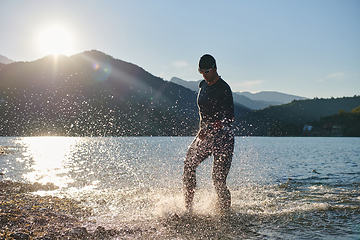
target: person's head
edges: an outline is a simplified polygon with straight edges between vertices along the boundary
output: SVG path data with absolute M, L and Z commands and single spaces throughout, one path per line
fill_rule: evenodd
M 199 66 L 198 70 L 200 74 L 202 74 L 205 80 L 209 83 L 214 82 L 212 81 L 217 80 L 218 77 L 217 70 L 216 62 L 214 57 L 208 54 L 206 54 L 202 56 L 199 61 Z

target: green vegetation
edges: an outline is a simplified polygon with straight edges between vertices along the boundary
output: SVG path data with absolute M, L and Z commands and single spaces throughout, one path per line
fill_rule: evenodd
M 198 130 L 199 116 L 195 92 L 152 75 L 136 65 L 119 60 L 98 51 L 89 51 L 69 57 L 59 56 L 56 60 L 51 56 L 32 62 L 19 62 L 6 65 L 0 65 L 0 136 L 27 136 L 50 135 L 77 136 L 185 136 L 194 135 Z M 235 105 L 235 111 L 239 114 L 250 111 L 242 106 Z
M 49 135 L 78 136 L 137 136 L 190 135 L 197 131 L 198 117 L 198 110 L 196 104 L 196 94 L 188 89 L 166 81 L 154 76 L 135 65 L 118 60 L 97 51 L 91 51 L 69 57 L 61 56 L 56 61 L 51 56 L 32 62 L 20 62 L 2 66 L 0 73 L 0 136 L 26 136 Z
M 32 62 L 19 62 L 0 66 L 0 136 L 25 136 L 48 135 L 81 136 L 186 136 L 193 135 L 197 132 L 199 118 L 195 92 L 152 75 L 136 65 L 118 60 L 98 51 L 89 51 L 69 57 L 59 56 L 56 61 L 51 56 Z M 258 136 L 299 136 L 308 135 L 333 136 L 359 136 L 359 116 L 360 96 L 339 98 L 303 100 L 295 100 L 288 104 L 273 106 L 251 112 L 242 106 L 235 104 L 237 135 Z M 305 124 L 313 125 L 313 130 L 307 132 L 302 130 Z
M 331 124 L 335 124 L 341 128 L 343 136 L 352 137 L 360 137 L 360 106 L 357 106 L 359 107 L 353 109 L 349 112 L 344 111 L 343 109 L 339 110 L 339 113 L 329 116 L 321 118 L 320 122 L 315 122 L 314 125 L 321 126 L 323 126 Z
M 326 123 L 337 124 L 343 126 L 345 132 L 340 135 L 347 136 L 360 136 L 357 132 L 357 125 L 360 121 L 356 116 L 357 111 L 359 111 L 357 107 L 360 106 L 360 96 L 356 96 L 350 97 L 325 99 L 299 100 L 295 100 L 288 104 L 277 106 L 271 106 L 267 108 L 247 113 L 247 114 L 237 117 L 238 128 L 237 135 L 271 136 L 299 136 L 304 135 L 303 128 L 304 124 L 309 124 L 313 126 L 317 129 L 318 133 L 314 132 L 316 134 L 322 135 L 321 129 L 323 128 Z

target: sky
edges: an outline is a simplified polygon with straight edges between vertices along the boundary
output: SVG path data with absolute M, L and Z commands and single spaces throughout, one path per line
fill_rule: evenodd
M 197 71 L 199 58 L 204 54 L 211 54 L 216 58 L 219 75 L 228 83 L 234 92 L 248 91 L 254 93 L 262 91 L 276 91 L 311 98 L 327 98 L 360 95 L 360 0 L 217 0 L 171 0 L 30 0 L 0 0 L 0 54 L 15 61 L 33 61 L 50 54 L 64 54 L 68 56 L 95 49 L 118 59 L 138 65 L 152 74 L 167 80 L 176 77 L 189 81 L 196 81 L 203 78 Z

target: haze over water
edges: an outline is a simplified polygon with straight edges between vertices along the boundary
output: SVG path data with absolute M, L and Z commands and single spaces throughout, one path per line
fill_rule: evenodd
M 13 137 L 0 137 L 0 146 L 10 146 L 12 154 L 0 156 L 0 171 L 5 173 L 4 179 L 44 183 L 51 182 L 60 187 L 58 191 L 38 193 L 73 198 L 81 201 L 86 206 L 92 207 L 95 214 L 89 220 L 88 227 L 122 228 L 139 229 L 138 233 L 124 237 L 144 239 L 320 239 L 360 239 L 360 138 L 297 138 L 237 137 L 232 167 L 228 179 L 228 184 L 232 194 L 232 212 L 227 215 L 221 215 L 216 210 L 214 202 L 215 197 L 211 183 L 211 174 L 212 159 L 207 160 L 197 169 L 198 188 L 196 194 L 195 214 L 190 217 L 182 217 L 185 209 L 181 190 L 183 163 L 187 148 L 193 137 L 110 137 L 100 138 L 40 137 L 17 138 Z

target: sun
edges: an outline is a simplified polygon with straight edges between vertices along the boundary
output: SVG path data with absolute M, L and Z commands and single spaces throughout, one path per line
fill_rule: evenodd
M 68 29 L 62 26 L 56 25 L 55 25 L 44 29 L 40 34 L 39 39 L 39 44 L 43 54 L 48 55 L 56 55 L 61 54 L 69 56 L 69 55 L 73 53 L 74 44 L 74 40 L 72 35 Z

